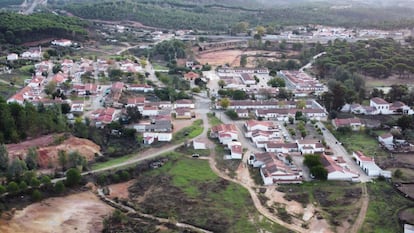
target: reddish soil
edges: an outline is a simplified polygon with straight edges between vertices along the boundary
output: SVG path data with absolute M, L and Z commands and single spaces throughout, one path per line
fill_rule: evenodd
M 46 233 L 88 232 L 93 233 L 103 232 L 103 219 L 113 211 L 113 208 L 103 203 L 91 192 L 85 192 L 68 196 L 56 198 L 50 198 L 38 203 L 33 204 L 22 210 L 17 211 L 11 220 L 6 220 L 0 219 L 0 232 L 5 233 L 23 233 L 27 232 Z
M 18 157 L 22 159 L 26 156 L 28 149 L 32 147 L 36 147 L 39 155 L 38 162 L 40 168 L 46 168 L 50 166 L 48 165 L 58 166 L 58 151 L 61 150 L 65 151 L 69 153 L 73 151 L 77 151 L 89 161 L 93 160 L 95 157 L 95 153 L 100 154 L 100 147 L 91 141 L 86 139 L 83 139 L 71 136 L 58 145 L 53 145 L 55 139 L 62 135 L 49 135 L 39 138 L 27 141 L 17 144 L 13 144 L 7 145 L 9 155 L 12 159 Z
M 196 57 L 198 61 L 202 64 L 203 64 L 207 63 L 213 66 L 223 65 L 227 63 L 232 64 L 238 66 L 240 63 L 240 57 L 243 53 L 243 51 L 241 50 L 221 50 L 223 51 L 218 51 L 206 52 L 202 54 L 197 55 Z
M 135 181 L 136 180 L 131 180 L 127 182 L 110 185 L 108 187 L 110 191 L 109 198 L 113 199 L 116 197 L 122 199 L 128 199 L 129 197 L 129 193 L 128 189 Z

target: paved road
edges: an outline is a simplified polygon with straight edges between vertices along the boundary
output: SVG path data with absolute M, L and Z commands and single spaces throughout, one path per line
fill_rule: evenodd
M 311 67 L 313 63 L 313 61 L 314 63 L 316 59 L 325 54 L 326 54 L 326 52 L 322 52 L 312 57 L 311 61 L 301 68 L 300 69 L 299 71 L 303 72 L 305 68 L 306 69 L 307 69 Z
M 348 167 L 350 170 L 359 174 L 359 178 L 361 182 L 366 182 L 371 181 L 371 178 L 365 174 L 362 170 L 356 163 L 353 159 L 351 154 L 349 154 L 346 150 L 338 141 L 332 133 L 328 130 L 325 127 L 322 122 L 318 122 L 318 127 L 319 127 L 326 130 L 322 130 L 323 134 L 323 136 L 327 144 L 328 145 L 329 145 L 333 152 L 335 156 L 342 156 L 346 162 Z

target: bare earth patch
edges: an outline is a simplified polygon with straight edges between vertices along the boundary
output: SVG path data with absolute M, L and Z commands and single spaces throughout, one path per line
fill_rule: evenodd
M 128 199 L 129 197 L 129 193 L 128 189 L 134 182 L 134 180 L 131 180 L 127 182 L 110 185 L 108 187 L 110 191 L 109 198 L 114 199 L 115 197 L 123 199 Z
M 10 221 L 4 220 L 0 220 L 0 232 L 5 233 L 23 233 L 27 232 L 46 233 L 54 232 L 55 233 L 80 232 L 86 232 L 95 233 L 102 232 L 103 228 L 103 219 L 113 211 L 113 208 L 103 203 L 91 192 L 85 192 L 77 194 L 55 198 L 50 198 L 38 203 L 33 204 L 22 210 L 16 211 L 15 215 Z
M 197 55 L 197 60 L 202 64 L 208 63 L 209 64 L 213 66 L 223 65 L 227 63 L 230 64 L 237 64 L 237 67 L 240 63 L 240 57 L 244 51 L 240 50 L 223 50 L 221 51 L 216 51 L 208 52 Z

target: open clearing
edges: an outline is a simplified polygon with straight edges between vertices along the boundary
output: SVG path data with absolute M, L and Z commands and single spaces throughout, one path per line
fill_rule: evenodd
M 208 161 L 204 160 L 185 157 L 183 154 L 175 153 L 169 153 L 169 162 L 160 168 L 145 173 L 139 176 L 134 183 L 129 189 L 130 195 L 137 209 L 143 212 L 165 218 L 173 218 L 180 222 L 188 223 L 215 232 L 236 232 L 240 233 L 263 232 L 289 232 L 288 230 L 263 218 L 255 209 L 251 199 L 247 190 L 238 185 L 217 177 L 211 170 L 209 166 Z
M 103 221 L 104 217 L 111 213 L 113 209 L 99 200 L 92 192 L 85 192 L 63 197 L 45 199 L 41 202 L 32 204 L 22 210 L 17 211 L 11 220 L 0 220 L 0 232 L 5 233 L 24 233 L 28 232 L 45 233 L 89 232 L 94 233 L 102 232 L 103 226 Z
M 368 209 L 365 220 L 360 232 L 377 232 L 386 233 L 403 232 L 402 227 L 398 221 L 398 212 L 409 206 L 414 206 L 414 202 L 407 199 L 398 194 L 389 183 L 383 182 L 376 182 L 367 184 L 370 198 Z
M 217 66 L 225 64 L 231 64 L 233 63 L 239 65 L 240 63 L 240 57 L 244 51 L 240 50 L 220 50 L 222 51 L 217 51 L 207 52 L 200 54 L 196 55 L 197 60 L 202 64 L 208 63 L 209 64 L 213 66 Z

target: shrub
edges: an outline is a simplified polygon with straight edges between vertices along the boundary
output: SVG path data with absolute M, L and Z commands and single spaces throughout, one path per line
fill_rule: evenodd
M 81 174 L 79 170 L 75 168 L 72 168 L 68 170 L 66 174 L 66 185 L 70 187 L 77 185 L 78 185 L 82 178 Z
M 65 190 L 65 186 L 63 182 L 62 181 L 58 181 L 54 186 L 54 189 L 55 193 L 60 194 L 64 192 Z
M 7 185 L 7 191 L 12 194 L 16 194 L 19 190 L 19 187 L 17 183 L 13 181 L 11 182 Z
M 32 201 L 36 202 L 41 200 L 42 198 L 42 193 L 37 189 L 35 189 L 32 193 L 31 200 L 32 198 Z
M 19 184 L 19 187 L 20 191 L 24 191 L 27 190 L 28 186 L 26 182 L 25 181 L 21 181 Z
M 0 185 L 0 194 L 2 194 L 6 192 L 7 191 L 6 188 L 2 185 Z

